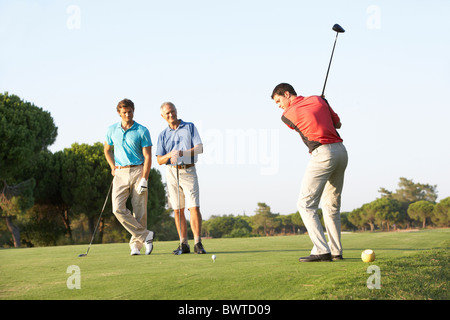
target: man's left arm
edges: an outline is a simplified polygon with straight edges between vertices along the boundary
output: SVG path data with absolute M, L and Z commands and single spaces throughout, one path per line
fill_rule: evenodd
M 334 127 L 337 129 L 340 129 L 342 125 L 342 124 L 338 115 L 334 111 L 329 104 L 327 100 L 323 97 L 321 97 L 326 103 L 328 108 L 330 112 Z
M 339 122 L 334 124 L 334 126 L 336 129 L 340 129 L 342 125 L 342 124 L 339 120 Z
M 179 156 L 195 156 L 199 154 L 203 153 L 203 144 L 197 144 L 192 148 L 188 150 L 180 151 L 179 152 Z
M 138 194 L 142 194 L 147 191 L 148 183 L 148 179 L 151 168 L 151 146 L 147 146 L 142 148 L 142 152 L 144 157 L 144 160 L 142 174 L 141 178 L 137 187 L 137 190 Z
M 203 144 L 198 131 L 195 125 L 193 125 L 193 128 L 192 141 L 194 145 L 194 146 L 191 150 L 191 156 L 195 156 L 203 153 Z
M 147 146 L 149 147 L 143 147 L 142 150 L 144 158 L 143 170 L 142 174 L 142 178 L 145 178 L 145 180 L 148 180 L 149 175 L 151 168 L 152 159 L 151 158 L 152 151 L 152 146 Z
M 190 149 L 182 151 L 179 151 L 178 157 L 179 156 L 180 157 L 184 156 L 193 157 L 203 153 L 203 144 L 197 129 L 194 124 L 193 126 L 192 124 L 191 131 L 191 141 L 194 146 Z

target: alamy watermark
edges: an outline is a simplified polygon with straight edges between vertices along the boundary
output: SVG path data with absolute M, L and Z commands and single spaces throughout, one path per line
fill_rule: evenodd
M 366 12 L 369 15 L 366 21 L 366 25 L 369 30 L 377 30 L 381 29 L 381 8 L 377 5 L 371 5 L 367 7 Z
M 372 290 L 375 289 L 381 289 L 381 274 L 380 269 L 378 266 L 374 265 L 370 265 L 367 269 L 366 273 L 370 274 L 372 275 L 368 277 L 366 284 L 367 284 L 367 288 Z
M 79 6 L 77 5 L 69 5 L 66 10 L 66 13 L 69 14 L 69 15 L 66 21 L 66 25 L 69 30 L 77 30 L 81 29 L 81 10 Z
M 74 289 L 81 289 L 81 271 L 78 265 L 71 265 L 67 268 L 66 273 L 70 274 L 66 282 L 67 288 L 71 290 Z
M 223 130 L 215 129 L 207 129 L 201 130 L 201 122 L 199 129 L 203 144 L 207 146 L 201 158 L 199 156 L 199 162 L 206 165 L 241 165 L 258 166 L 260 175 L 273 175 L 278 173 L 279 169 L 280 137 L 278 129 L 257 129 L 253 128 L 241 129 L 227 129 Z

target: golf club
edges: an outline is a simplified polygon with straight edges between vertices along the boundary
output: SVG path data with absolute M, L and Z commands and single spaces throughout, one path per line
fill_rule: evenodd
M 179 169 L 178 164 L 176 164 L 177 178 L 177 187 L 178 209 L 179 213 L 178 216 L 179 218 L 178 225 L 180 236 L 180 244 L 179 249 L 174 253 L 177 255 L 181 255 L 182 253 L 181 233 L 181 211 L 180 204 L 179 185 Z
M 332 60 L 336 44 L 337 38 L 339 33 L 344 33 L 345 31 L 339 24 L 335 24 L 332 28 L 332 30 L 336 32 L 336 37 L 334 43 L 332 52 L 330 60 L 328 67 L 322 93 L 321 96 L 324 97 L 324 94 L 328 76 Z
M 91 246 L 96 233 L 98 227 L 100 222 L 100 220 L 104 210 L 112 188 L 113 182 L 112 180 L 106 197 L 106 198 L 101 212 L 92 236 L 89 246 L 86 252 L 86 253 L 78 255 L 78 257 L 83 257 L 87 256 Z

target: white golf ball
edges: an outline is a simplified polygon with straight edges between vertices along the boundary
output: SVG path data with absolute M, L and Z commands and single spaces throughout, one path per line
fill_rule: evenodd
M 211 257 L 213 261 L 214 262 L 215 262 L 216 256 L 217 255 L 212 255 L 212 257 Z

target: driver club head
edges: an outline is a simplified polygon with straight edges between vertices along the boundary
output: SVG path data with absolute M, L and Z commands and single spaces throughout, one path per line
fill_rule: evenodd
M 332 28 L 332 30 L 333 30 L 338 33 L 344 33 L 345 31 L 339 24 L 335 24 Z
M 88 255 L 85 253 L 83 254 L 78 255 L 78 257 L 84 257 Z

